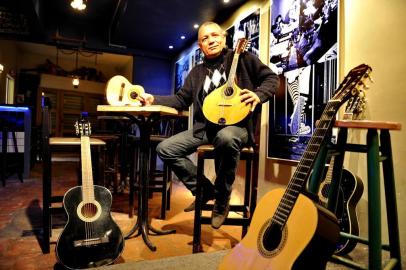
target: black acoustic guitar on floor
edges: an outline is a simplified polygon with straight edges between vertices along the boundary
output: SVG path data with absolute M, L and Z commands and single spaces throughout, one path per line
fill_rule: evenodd
M 76 129 L 76 133 L 81 135 L 82 186 L 73 187 L 65 193 L 63 200 L 63 204 L 68 216 L 68 221 L 61 234 L 57 242 L 56 253 L 59 262 L 69 269 L 81 269 L 101 266 L 112 263 L 119 257 L 124 247 L 124 239 L 120 229 L 113 220 L 110 213 L 110 209 L 112 202 L 112 196 L 110 192 L 107 188 L 93 184 L 90 145 L 90 123 L 83 119 L 75 124 Z

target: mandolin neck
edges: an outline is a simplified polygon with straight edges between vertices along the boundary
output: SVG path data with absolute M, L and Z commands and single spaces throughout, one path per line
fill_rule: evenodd
M 240 54 L 236 51 L 234 54 L 232 64 L 230 69 L 229 76 L 227 81 L 227 85 L 228 87 L 232 87 L 233 83 L 235 82 L 236 72 L 237 67 Z

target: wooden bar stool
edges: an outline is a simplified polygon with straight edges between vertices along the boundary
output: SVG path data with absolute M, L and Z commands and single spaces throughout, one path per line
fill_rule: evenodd
M 251 218 L 256 206 L 257 200 L 258 172 L 259 152 L 257 144 L 256 146 L 242 148 L 240 155 L 240 160 L 245 160 L 246 164 L 245 175 L 244 199 L 242 204 L 230 204 L 230 212 L 236 212 L 241 213 L 241 217 L 227 217 L 223 225 L 233 225 L 242 226 L 242 237 L 247 233 L 248 227 L 251 221 Z M 211 224 L 211 217 L 202 215 L 202 210 L 213 210 L 213 204 L 202 205 L 202 200 L 201 196 L 202 192 L 202 185 L 204 174 L 204 160 L 209 159 L 214 159 L 215 155 L 213 145 L 203 145 L 197 148 L 197 176 L 196 197 L 196 201 L 194 221 L 193 244 L 193 253 L 202 252 L 201 237 L 201 224 Z
M 390 252 L 390 259 L 386 264 L 384 269 L 401 269 L 401 259 L 397 209 L 395 183 L 392 156 L 390 133 L 391 130 L 401 130 L 401 124 L 394 122 L 386 122 L 359 120 L 344 120 L 335 122 L 335 127 L 339 127 L 336 149 L 338 153 L 336 157 L 333 172 L 333 179 L 331 187 L 327 206 L 331 211 L 335 212 L 345 152 L 358 152 L 367 154 L 368 197 L 368 239 L 364 239 L 360 237 L 344 233 L 341 233 L 341 237 L 353 239 L 360 243 L 367 244 L 369 249 L 369 256 L 368 267 L 363 266 L 355 262 L 340 256 L 333 255 L 333 261 L 355 269 L 383 269 L 382 262 L 382 250 L 386 250 Z M 382 245 L 381 211 L 380 182 L 380 161 L 382 164 L 387 212 L 387 218 L 389 238 L 389 245 Z M 356 130 L 362 129 L 367 130 L 366 139 L 366 144 L 353 144 L 347 143 L 348 130 Z

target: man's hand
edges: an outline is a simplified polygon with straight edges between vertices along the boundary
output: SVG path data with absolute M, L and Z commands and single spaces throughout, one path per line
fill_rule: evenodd
M 137 98 L 142 104 L 144 106 L 152 105 L 154 101 L 154 96 L 150 94 L 146 93 L 144 93 L 140 94 Z
M 256 105 L 260 103 L 260 100 L 258 96 L 253 92 L 247 89 L 242 89 L 240 93 L 241 98 L 241 102 L 243 102 L 248 105 L 248 104 L 252 103 L 251 112 L 253 112 L 256 106 Z

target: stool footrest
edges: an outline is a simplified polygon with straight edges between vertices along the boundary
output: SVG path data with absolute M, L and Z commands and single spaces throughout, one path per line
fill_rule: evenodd
M 249 212 L 249 207 L 248 207 L 244 205 L 230 205 L 230 209 L 228 209 L 232 212 L 245 212 L 243 211 Z M 202 210 L 205 211 L 212 211 L 213 207 L 213 204 L 206 204 L 202 206 Z
M 63 196 L 53 196 L 50 198 L 50 202 L 52 203 L 56 203 L 64 201 L 63 200 Z
M 353 144 L 347 143 L 344 148 L 346 152 L 347 151 L 352 152 L 356 152 L 367 153 L 368 150 L 367 145 Z
M 350 267 L 354 269 L 364 270 L 368 270 L 368 268 L 351 260 L 340 256 L 334 255 L 332 255 L 331 260 L 331 261 L 335 263 L 342 264 L 342 265 Z
M 248 218 L 238 218 L 228 217 L 223 224 L 223 225 L 227 225 L 244 226 L 249 226 L 250 222 L 250 219 Z M 211 217 L 206 216 L 202 216 L 201 219 L 201 224 L 211 224 Z

